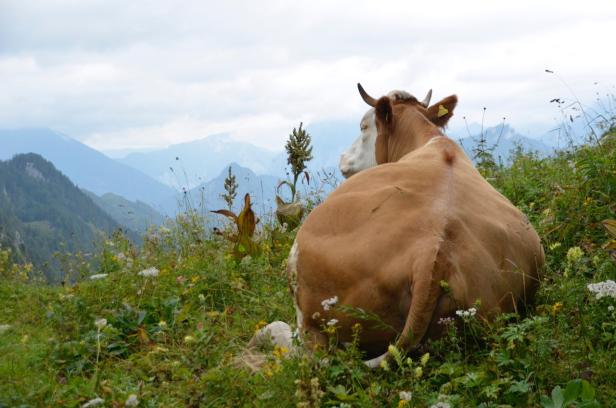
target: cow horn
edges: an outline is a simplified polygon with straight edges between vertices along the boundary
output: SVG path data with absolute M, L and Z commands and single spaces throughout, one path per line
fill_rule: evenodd
M 423 101 L 421 103 L 426 107 L 430 106 L 429 105 L 432 94 L 432 89 L 430 89 L 427 94 Z
M 362 98 L 369 106 L 374 107 L 376 106 L 377 100 L 372 97 L 369 95 L 367 93 L 363 88 L 359 82 L 357 85 L 360 94 Z

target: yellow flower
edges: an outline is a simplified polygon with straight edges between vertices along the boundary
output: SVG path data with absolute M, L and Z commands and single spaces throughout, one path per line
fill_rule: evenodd
M 260 320 L 255 326 L 255 331 L 257 331 L 261 329 L 262 328 L 267 325 L 267 322 L 263 320 Z
M 549 245 L 549 247 L 548 247 L 550 251 L 554 251 L 554 250 L 559 248 L 561 245 L 561 243 L 560 242 L 556 242 L 554 243 Z
M 277 345 L 274 349 L 273 354 L 277 359 L 281 359 L 283 358 L 285 354 L 287 354 L 289 350 L 285 347 Z
M 563 307 L 563 303 L 561 302 L 556 302 L 552 307 L 552 313 L 555 314 L 559 312 Z
M 188 335 L 184 337 L 184 342 L 187 344 L 191 344 L 195 342 L 196 341 L 195 337 Z
M 569 263 L 574 263 L 578 262 L 582 258 L 584 254 L 581 248 L 577 246 L 569 248 L 569 249 L 567 253 L 566 258 Z

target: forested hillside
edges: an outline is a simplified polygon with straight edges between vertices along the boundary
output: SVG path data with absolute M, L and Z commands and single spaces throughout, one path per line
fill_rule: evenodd
M 145 233 L 149 226 L 160 226 L 164 221 L 164 216 L 147 204 L 141 201 L 130 201 L 116 194 L 108 193 L 99 196 L 89 191 L 82 189 L 85 194 L 92 199 L 92 201 L 108 214 L 119 224 L 126 227 L 131 230 L 141 234 Z
M 51 282 L 62 281 L 61 266 L 53 255 L 58 251 L 62 253 L 91 252 L 109 234 L 121 226 L 117 223 L 49 162 L 37 154 L 18 154 L 11 160 L 0 162 L 0 243 L 3 249 L 11 249 L 13 262 L 31 262 L 35 268 L 43 270 Z

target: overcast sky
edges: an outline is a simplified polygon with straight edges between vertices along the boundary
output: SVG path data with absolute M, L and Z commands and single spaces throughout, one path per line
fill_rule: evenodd
M 597 94 L 613 93 L 616 82 L 616 55 L 613 44 L 616 10 L 614 1 L 416 1 L 226 1 L 0 0 L 0 127 L 44 126 L 63 132 L 98 149 L 154 148 L 205 137 L 214 133 L 229 132 L 234 138 L 274 149 L 281 149 L 290 129 L 301 121 L 311 123 L 334 120 L 359 120 L 367 108 L 357 94 L 356 83 L 361 82 L 368 92 L 378 97 L 392 89 L 405 89 L 421 98 L 430 87 L 434 90 L 433 100 L 455 93 L 461 99 L 451 128 L 463 127 L 462 117 L 480 122 L 482 107 L 487 107 L 486 123 L 495 124 L 504 116 L 519 131 L 536 135 L 554 127 L 558 112 L 549 99 L 572 96 L 560 79 L 543 71 L 547 68 L 554 70 L 584 103 L 591 105 Z

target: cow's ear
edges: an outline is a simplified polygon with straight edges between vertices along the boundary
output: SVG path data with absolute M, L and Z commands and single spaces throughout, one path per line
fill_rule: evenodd
M 453 112 L 457 104 L 458 100 L 456 95 L 451 95 L 447 97 L 429 107 L 426 115 L 428 119 L 436 125 L 440 127 L 445 127 L 449 120 L 453 115 Z
M 375 111 L 377 132 L 377 136 L 375 144 L 375 156 L 377 164 L 387 163 L 388 159 L 388 140 L 393 127 L 393 111 L 390 99 L 386 96 L 380 98 L 375 105 Z
M 391 102 L 389 97 L 385 96 L 380 98 L 377 102 L 375 106 L 375 113 L 377 122 L 386 127 L 390 128 L 393 121 L 393 114 Z

